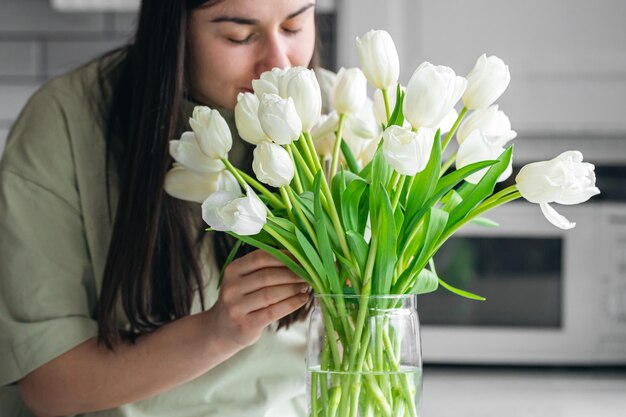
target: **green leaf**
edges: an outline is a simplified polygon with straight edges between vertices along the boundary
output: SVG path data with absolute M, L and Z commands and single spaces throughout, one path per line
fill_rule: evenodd
M 409 196 L 405 213 L 406 217 L 410 218 L 420 210 L 424 204 L 434 191 L 438 181 L 438 176 L 441 164 L 441 148 L 440 131 L 437 130 L 428 163 L 425 169 L 415 175 L 412 186 L 409 192 Z
M 476 217 L 472 219 L 471 218 L 470 222 L 483 227 L 493 228 L 494 227 L 499 227 L 498 223 L 494 221 L 484 217 Z
M 223 266 L 220 271 L 217 287 L 220 288 L 223 280 L 226 267 L 233 261 L 237 253 L 243 242 L 244 241 L 238 240 L 237 239 L 227 258 Z
M 389 294 L 393 280 L 393 275 L 395 266 L 397 259 L 397 240 L 394 215 L 389 197 L 385 188 L 382 184 L 378 184 L 376 192 L 379 196 L 378 201 L 378 213 L 373 218 L 372 223 L 372 227 L 378 227 L 371 232 L 378 234 L 378 247 L 374 264 L 372 288 L 373 294 Z
M 359 276 L 363 276 L 365 271 L 365 267 L 367 259 L 369 247 L 363 236 L 353 231 L 346 231 L 347 241 L 350 249 L 355 257 L 361 272 Z
M 299 195 L 294 192 L 293 194 L 297 202 L 307 218 L 311 224 L 315 221 L 313 206 L 314 196 L 313 191 L 308 191 Z
M 404 220 L 404 214 L 401 208 L 399 206 L 394 213 L 395 230 L 401 230 Z M 396 242 L 397 240 L 397 235 L 396 237 Z
M 290 257 L 280 250 L 266 244 L 250 236 L 239 235 L 228 231 L 229 234 L 242 241 L 252 246 L 265 251 L 273 256 L 281 262 L 293 272 L 297 275 L 302 278 L 310 284 L 314 283 L 313 281 L 307 272 Z
M 314 188 L 314 212 L 316 220 L 314 224 L 315 231 L 318 237 L 321 258 L 329 283 L 329 287 L 333 293 L 337 293 L 341 291 L 341 285 L 335 262 L 334 255 L 329 237 L 329 231 L 324 220 L 324 213 L 322 207 L 320 193 L 322 174 L 321 171 L 316 174 L 313 186 Z
M 386 161 L 381 147 L 379 147 L 374 156 L 372 163 L 372 168 L 371 175 L 369 179 L 369 184 L 375 184 L 377 183 L 386 185 L 389 181 L 393 172 L 392 168 Z
M 351 278 L 355 278 L 360 276 L 359 269 L 358 271 L 358 266 L 355 266 L 354 263 L 338 253 L 335 253 L 337 260 L 341 265 L 343 269 L 343 275 Z M 345 279 L 341 279 L 341 286 L 345 285 Z
M 462 202 L 462 197 L 454 190 L 452 190 L 441 199 L 442 204 L 441 209 L 449 213 L 459 204 Z
M 302 248 L 303 254 L 305 254 L 307 259 L 320 277 L 324 280 L 326 270 L 323 263 L 315 249 L 304 235 L 297 229 L 295 229 L 295 235 Z
M 462 168 L 454 171 L 444 176 L 438 181 L 436 190 L 434 194 L 439 194 L 443 195 L 460 182 L 472 174 L 497 163 L 499 160 L 486 160 L 473 163 Z
M 406 216 L 411 219 L 401 234 L 401 240 L 402 244 L 401 248 L 410 242 L 405 241 L 408 233 L 416 227 L 424 214 L 431 207 L 446 193 L 468 176 L 484 168 L 492 165 L 498 162 L 497 160 L 490 160 L 488 161 L 481 161 L 467 166 L 453 172 L 439 179 L 437 186 L 431 197 L 427 201 L 418 212 L 411 216 Z M 407 208 L 407 212 L 409 212 L 411 208 L 408 204 Z M 467 183 L 462 186 L 471 185 Z M 458 194 L 463 197 L 462 193 Z
M 340 146 L 348 167 L 349 171 L 357 174 L 360 170 L 358 163 L 348 145 L 345 140 L 342 139 Z
M 420 294 L 429 293 L 437 290 L 438 286 L 438 277 L 435 272 L 424 268 L 418 273 L 412 288 L 407 292 L 410 294 Z
M 401 286 L 406 287 L 408 278 L 421 271 L 432 256 L 431 253 L 445 229 L 448 218 L 448 213 L 435 207 L 431 207 L 426 216 L 425 229 L 425 234 L 421 238 L 423 242 L 420 246 L 419 254 L 415 254 L 412 261 L 406 269 L 401 275 L 395 287 Z M 402 292 L 400 288 L 396 288 L 393 292 Z
M 439 278 L 439 281 L 440 285 L 449 291 L 465 298 L 477 300 L 481 301 L 485 301 L 487 299 L 479 295 L 474 294 L 470 292 L 456 288 Z
M 268 217 L 267 224 L 272 227 L 273 230 L 278 233 L 293 246 L 298 249 L 300 249 L 300 246 L 297 240 L 295 235 L 295 231 L 297 228 L 291 221 L 278 217 L 274 216 L 272 217 Z
M 346 187 L 345 176 L 345 171 L 342 167 L 339 172 L 332 178 L 331 187 L 331 192 L 333 201 L 337 207 L 337 210 L 340 210 L 340 205 L 341 197 L 344 192 Z M 315 180 L 313 190 L 316 195 L 320 193 L 321 188 L 315 188 Z
M 353 180 L 347 187 L 341 198 L 341 216 L 344 228 L 347 231 L 358 231 L 359 210 L 359 206 L 363 193 L 367 187 L 367 182 L 359 177 L 358 180 Z
M 388 126 L 394 125 L 403 126 L 404 122 L 403 107 L 403 103 L 405 94 L 402 90 L 400 84 L 398 84 L 396 90 L 396 103 L 393 111 L 389 119 Z
M 448 221 L 448 229 L 465 217 L 465 215 L 487 197 L 493 193 L 497 181 L 500 176 L 506 169 L 511 161 L 513 146 L 509 146 L 500 156 L 497 163 L 491 166 L 478 184 L 465 187 L 464 192 L 458 191 L 464 200 L 450 213 L 450 217 Z

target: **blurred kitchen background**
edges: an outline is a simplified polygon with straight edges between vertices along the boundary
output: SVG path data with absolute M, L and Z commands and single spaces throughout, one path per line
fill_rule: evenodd
M 465 300 L 440 291 L 420 297 L 425 374 L 423 415 L 427 417 L 475 416 L 541 417 L 626 416 L 626 0 L 473 0 L 318 0 L 319 28 L 323 44 L 323 63 L 329 70 L 358 65 L 353 39 L 373 28 L 390 31 L 402 60 L 400 81 L 405 85 L 415 68 L 424 61 L 450 66 L 460 75 L 466 75 L 481 53 L 500 56 L 510 67 L 512 81 L 498 103 L 516 130 L 514 161 L 516 170 L 527 162 L 550 159 L 565 150 L 580 149 L 588 162 L 596 164 L 597 184 L 603 193 L 581 206 L 556 208 L 578 226 L 564 233 L 545 221 L 537 206 L 529 203 L 511 204 L 488 215 L 501 226 L 492 230 L 470 225 L 436 257 L 440 275 L 454 285 L 487 296 L 487 302 Z M 0 153 L 11 124 L 31 94 L 47 80 L 131 39 L 138 0 L 0 0 Z

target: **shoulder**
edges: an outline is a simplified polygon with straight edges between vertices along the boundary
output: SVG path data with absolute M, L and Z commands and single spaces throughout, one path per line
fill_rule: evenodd
M 49 189 L 70 187 L 75 182 L 76 170 L 75 160 L 84 154 L 104 151 L 104 137 L 97 106 L 98 101 L 103 99 L 99 78 L 99 71 L 110 57 L 90 62 L 78 69 L 48 81 L 30 98 L 10 130 L 0 164 L 0 179 L 3 172 L 10 172 L 24 179 Z

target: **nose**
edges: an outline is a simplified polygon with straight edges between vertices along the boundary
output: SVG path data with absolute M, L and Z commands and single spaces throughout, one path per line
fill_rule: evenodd
M 256 78 L 260 77 L 260 74 L 275 67 L 284 68 L 291 66 L 290 60 L 288 56 L 287 46 L 283 39 L 277 34 L 271 34 L 266 37 L 264 42 L 260 45 L 259 57 L 255 67 Z

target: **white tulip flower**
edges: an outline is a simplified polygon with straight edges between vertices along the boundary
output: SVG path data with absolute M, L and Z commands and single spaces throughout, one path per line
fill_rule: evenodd
M 384 102 L 384 98 L 381 90 L 376 90 L 373 95 L 374 109 L 375 116 L 377 121 L 379 125 L 387 125 L 388 121 Z M 388 99 L 389 111 L 392 113 L 396 105 L 397 96 L 395 90 L 388 92 Z M 401 86 L 401 90 L 406 93 L 406 88 Z
M 459 147 L 456 159 L 456 168 L 459 169 L 476 162 L 488 160 L 495 160 L 505 151 L 504 144 L 496 137 L 484 136 L 480 130 L 474 130 L 463 142 Z M 465 180 L 470 183 L 477 184 L 487 172 L 489 168 L 485 168 L 468 176 Z M 512 160 L 506 169 L 496 182 L 500 182 L 505 180 L 512 174 Z
M 336 80 L 337 74 L 329 70 L 319 67 L 314 70 L 315 71 L 320 88 L 322 100 L 322 113 L 325 114 L 331 113 L 333 110 L 332 97 L 334 87 Z
M 202 204 L 202 218 L 213 229 L 219 231 L 227 231 L 235 233 L 239 235 L 256 235 L 261 231 L 267 220 L 267 208 L 250 187 L 247 185 L 247 195 L 242 197 L 240 193 L 236 193 L 229 191 L 217 191 L 210 195 Z
M 453 107 L 450 111 L 439 124 L 436 130 L 440 130 L 440 134 L 444 135 L 443 134 L 448 132 L 451 130 L 459 115 L 457 111 Z
M 275 94 L 280 95 L 281 87 L 283 78 L 288 69 L 285 69 L 276 67 L 269 71 L 266 71 L 261 74 L 259 79 L 252 81 L 253 91 L 261 101 L 264 94 Z
M 258 180 L 273 187 L 281 187 L 289 185 L 295 174 L 295 166 L 288 153 L 282 146 L 267 142 L 258 145 L 253 152 L 253 170 Z
M 265 133 L 262 128 L 258 117 L 259 101 L 258 97 L 254 94 L 247 92 L 245 93 L 239 93 L 237 97 L 237 104 L 235 107 L 234 114 L 236 126 L 240 137 L 247 142 L 256 145 L 264 141 L 270 142 L 270 140 Z
M 182 133 L 180 140 L 171 140 L 169 148 L 170 155 L 174 158 L 175 161 L 183 165 L 188 169 L 192 170 L 200 174 L 214 173 L 222 170 L 226 168 L 221 160 L 209 158 L 200 148 L 195 135 L 192 131 Z
M 337 113 L 347 115 L 358 112 L 365 101 L 367 96 L 367 81 L 362 71 L 358 68 L 348 68 L 350 69 L 341 68 L 337 74 L 336 81 L 333 90 L 333 105 Z
M 275 94 L 265 94 L 261 100 L 258 113 L 261 126 L 266 135 L 274 142 L 281 145 L 286 145 L 298 139 L 302 131 L 302 123 L 298 115 L 292 99 L 288 98 L 285 99 Z
M 282 83 L 280 95 L 284 98 L 291 97 L 298 115 L 302 123 L 302 131 L 309 132 L 319 119 L 321 114 L 322 102 L 320 87 L 316 77 L 314 71 L 303 67 L 293 67 L 286 72 Z
M 416 133 L 410 130 L 399 126 L 392 125 L 386 129 L 383 134 L 383 153 L 387 162 L 400 174 L 412 176 L 424 169 L 428 163 L 434 142 L 435 132 L 429 128 L 420 128 Z
M 352 133 L 348 128 L 345 132 L 344 139 L 351 151 L 354 157 L 361 167 L 367 165 L 373 158 L 378 148 L 378 144 L 380 140 L 380 137 L 375 137 L 370 139 L 358 137 Z M 342 158 L 342 154 L 340 154 L 340 158 Z
M 227 158 L 228 153 L 232 147 L 232 137 L 230 129 L 227 123 L 219 112 L 204 106 L 196 106 L 193 111 L 192 118 L 189 119 L 189 123 L 195 134 L 196 139 L 200 148 L 209 158 L 216 159 Z
M 575 223 L 570 222 L 552 208 L 549 204 L 553 202 L 566 205 L 579 204 L 600 193 L 595 183 L 596 179 L 593 164 L 583 162 L 583 154 L 578 151 L 566 151 L 552 160 L 532 163 L 526 165 L 522 167 L 515 179 L 517 188 L 522 196 L 530 202 L 539 204 L 544 215 L 551 223 L 562 229 L 569 229 L 574 227 Z
M 374 105 L 372 100 L 366 97 L 366 100 L 359 111 L 348 116 L 344 127 L 346 135 L 351 133 L 360 138 L 367 139 L 380 138 L 382 131 L 381 127 L 376 119 L 374 111 Z
M 370 30 L 362 38 L 356 37 L 356 44 L 359 60 L 359 65 L 369 83 L 375 87 L 382 90 L 387 90 L 393 88 L 397 84 L 399 75 L 399 59 L 396 47 L 389 33 L 383 30 Z
M 507 88 L 510 81 L 510 74 L 508 66 L 499 58 L 495 56 L 487 57 L 484 53 L 478 59 L 474 67 L 468 75 L 467 80 L 468 85 L 463 98 L 464 105 L 469 109 L 485 109 L 495 102 Z
M 435 130 L 453 108 L 464 92 L 467 84 L 465 78 L 456 75 L 451 68 L 444 66 L 435 66 L 428 62 L 423 62 L 416 70 L 409 81 L 403 105 L 403 113 L 405 117 L 414 128 L 428 127 Z
M 201 175 L 194 171 L 188 169 L 184 166 L 175 164 L 173 168 L 167 172 L 165 179 L 164 186 L 165 191 L 170 195 L 176 198 L 194 202 L 201 203 L 211 194 L 217 191 L 221 191 L 239 192 L 240 190 L 238 182 L 230 172 L 224 169 L 216 172 L 206 173 Z
M 459 144 L 462 144 L 466 137 L 473 131 L 478 129 L 482 131 L 483 135 L 499 138 L 499 141 L 503 144 L 515 138 L 518 134 L 511 129 L 511 124 L 509 119 L 502 110 L 498 110 L 498 105 L 493 105 L 488 108 L 474 111 L 462 122 L 457 131 L 456 138 Z
M 329 158 L 332 156 L 336 135 L 335 133 L 338 127 L 339 118 L 336 112 L 331 112 L 333 113 L 322 115 L 318 122 L 311 131 L 311 134 L 317 154 L 325 158 Z

